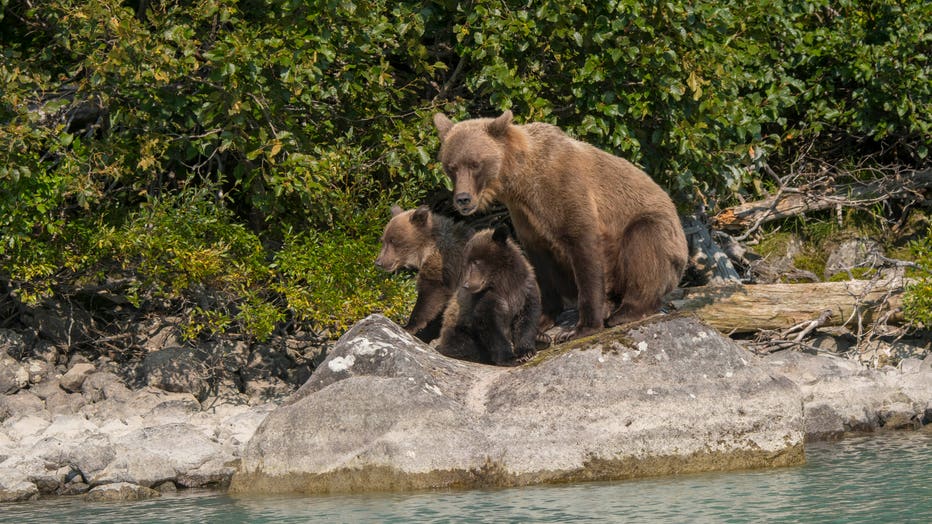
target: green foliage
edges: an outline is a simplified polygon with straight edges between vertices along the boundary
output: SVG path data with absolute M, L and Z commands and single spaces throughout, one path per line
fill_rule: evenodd
M 136 1 L 2 0 L 0 10 L 0 281 L 8 282 L 20 300 L 35 301 L 63 284 L 100 277 L 116 265 L 137 280 L 129 295 L 142 308 L 154 296 L 184 306 L 191 337 L 236 331 L 262 337 L 291 321 L 338 328 L 375 309 L 403 318 L 413 295 L 410 282 L 377 274 L 371 263 L 385 216 L 375 211 L 394 201 L 416 202 L 446 182 L 434 159 L 438 144 L 429 116 L 439 109 L 461 119 L 514 109 L 520 121 L 541 120 L 556 123 L 576 136 L 640 163 L 686 207 L 696 198 L 716 192 L 723 201 L 761 186 L 760 168 L 793 158 L 801 150 L 828 161 L 878 154 L 878 161 L 925 166 L 932 132 L 932 9 L 927 2 L 882 0 L 734 1 L 472 2 L 359 0 L 212 0 L 148 2 L 145 16 L 136 15 Z
M 410 310 L 415 294 L 413 282 L 394 276 L 380 274 L 374 264 L 378 249 L 379 227 L 366 228 L 370 232 L 362 236 L 338 230 L 326 233 L 306 232 L 288 235 L 281 250 L 276 253 L 273 265 L 279 277 L 273 288 L 283 295 L 294 310 L 299 320 L 308 321 L 342 330 L 355 321 L 372 312 L 379 311 L 397 321 L 402 321 Z
M 907 287 L 903 300 L 904 317 L 911 322 L 927 328 L 932 328 L 932 277 L 929 276 L 932 272 L 932 228 L 930 228 L 924 237 L 910 242 L 909 247 L 915 258 L 916 263 L 924 270 L 918 277 L 917 282 Z
M 769 152 L 780 150 L 783 154 L 813 142 L 871 139 L 897 151 L 899 161 L 919 162 L 925 158 L 932 122 L 932 83 L 929 59 L 932 11 L 926 2 L 861 1 L 753 2 L 721 1 L 677 2 L 547 2 L 510 8 L 498 2 L 480 0 L 461 8 L 454 27 L 458 50 L 480 74 L 466 77 L 467 97 L 474 107 L 514 107 L 519 115 L 556 122 L 581 138 L 637 160 L 674 192 L 689 192 L 695 183 L 703 190 L 735 190 L 752 181 Z

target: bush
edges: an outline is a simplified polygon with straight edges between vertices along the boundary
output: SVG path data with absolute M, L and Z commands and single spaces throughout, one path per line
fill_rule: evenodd
M 932 227 L 927 232 L 925 237 L 910 242 L 909 247 L 917 263 L 921 269 L 918 273 L 916 283 L 908 286 L 903 298 L 904 317 L 912 323 L 928 328 L 932 328 L 932 277 L 929 276 L 932 272 Z
M 410 284 L 376 274 L 369 261 L 385 218 L 378 211 L 392 202 L 415 203 L 446 182 L 434 159 L 439 144 L 429 117 L 440 109 L 459 119 L 514 109 L 520 121 L 543 120 L 558 124 L 577 137 L 634 160 L 671 191 L 684 209 L 714 193 L 724 203 L 760 187 L 763 166 L 783 171 L 800 152 L 825 161 L 866 157 L 916 168 L 927 166 L 932 114 L 930 71 L 932 12 L 924 3 L 886 0 L 722 1 L 509 2 L 222 0 L 150 2 L 103 0 L 97 2 L 4 0 L 0 41 L 0 280 L 26 302 L 54 292 L 57 286 L 105 274 L 113 262 L 138 275 L 140 297 L 160 295 L 185 306 L 191 334 L 240 331 L 263 336 L 294 321 L 339 327 L 376 308 L 398 316 L 411 296 Z

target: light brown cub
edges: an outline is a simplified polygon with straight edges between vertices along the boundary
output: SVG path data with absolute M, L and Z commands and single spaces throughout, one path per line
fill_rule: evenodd
M 417 271 L 417 299 L 408 322 L 403 328 L 428 343 L 439 336 L 444 309 L 461 282 L 463 252 L 465 245 L 474 233 L 472 228 L 462 223 L 454 223 L 450 218 L 432 213 L 427 206 L 405 211 L 396 205 L 391 208 L 392 218 L 387 225 L 381 238 L 382 248 L 375 262 L 378 267 L 390 272 L 406 269 Z

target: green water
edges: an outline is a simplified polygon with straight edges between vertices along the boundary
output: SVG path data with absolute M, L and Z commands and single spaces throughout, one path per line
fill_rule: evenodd
M 932 522 L 932 431 L 890 433 L 807 446 L 807 465 L 773 470 L 690 475 L 609 483 L 591 483 L 511 489 L 340 496 L 232 497 L 216 492 L 185 492 L 148 501 L 128 503 L 85 503 L 77 498 L 0 505 L 0 522 L 77 522 L 100 523 L 154 522 L 215 522 L 227 524 L 243 522 L 721 522 L 923 522 Z

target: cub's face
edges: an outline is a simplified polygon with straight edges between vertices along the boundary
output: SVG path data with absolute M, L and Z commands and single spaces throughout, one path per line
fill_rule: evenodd
M 490 261 L 482 257 L 471 256 L 467 259 L 464 273 L 462 287 L 472 293 L 477 293 L 482 291 L 487 288 L 489 284 L 490 268 Z
M 381 238 L 381 250 L 375 262 L 376 266 L 388 272 L 394 272 L 400 269 L 408 269 L 419 270 L 428 250 L 431 241 L 430 230 L 430 211 L 425 207 L 404 211 L 396 206 L 392 208 L 393 217 L 387 225 Z
M 445 172 L 453 184 L 454 206 L 463 215 L 469 215 L 485 209 L 494 201 L 498 190 L 504 152 L 503 140 L 511 123 L 511 113 L 507 112 L 497 119 L 482 119 L 468 120 L 455 124 L 444 115 L 439 113 L 435 115 L 434 122 L 441 137 L 440 159 Z
M 495 230 L 483 230 L 473 236 L 466 245 L 464 252 L 464 266 L 462 287 L 472 293 L 478 293 L 494 285 L 496 277 L 502 267 L 508 267 L 508 258 L 507 231 L 500 228 Z

